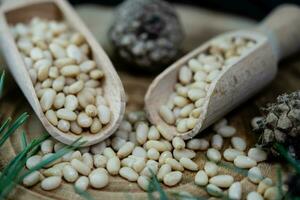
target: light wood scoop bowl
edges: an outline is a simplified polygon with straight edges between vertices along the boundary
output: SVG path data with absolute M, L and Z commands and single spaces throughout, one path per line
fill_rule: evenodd
M 118 127 L 123 117 L 125 110 L 125 93 L 121 82 L 111 62 L 103 50 L 90 32 L 86 27 L 70 5 L 65 0 L 28 0 L 17 3 L 5 3 L 1 9 L 1 46 L 9 68 L 15 79 L 35 112 L 45 128 L 54 138 L 65 144 L 70 144 L 81 136 L 86 142 L 83 146 L 87 146 L 95 144 L 109 137 Z M 93 59 L 101 68 L 105 75 L 105 79 L 102 84 L 102 86 L 104 93 L 104 97 L 108 100 L 112 115 L 111 121 L 99 132 L 95 134 L 84 133 L 80 135 L 76 135 L 72 133 L 64 133 L 52 125 L 45 116 L 42 110 L 31 80 L 13 37 L 10 32 L 9 25 L 13 25 L 19 22 L 28 22 L 34 17 L 38 17 L 51 20 L 64 20 L 75 30 L 84 36 L 91 50 L 91 55 Z
M 173 64 L 159 75 L 151 84 L 145 96 L 145 107 L 150 121 L 155 124 L 161 124 L 168 130 L 170 134 L 174 134 L 185 139 L 191 138 L 206 128 L 253 95 L 269 83 L 275 77 L 277 70 L 277 64 L 279 60 L 288 56 L 300 49 L 300 9 L 292 5 L 283 5 L 278 8 L 267 17 L 257 28 L 250 30 L 237 31 L 221 35 L 220 37 L 225 36 L 241 36 L 256 41 L 256 47 L 246 55 L 242 55 L 240 59 L 222 71 L 218 77 L 212 84 L 207 92 L 202 112 L 195 127 L 191 130 L 183 133 L 179 133 L 174 125 L 169 125 L 163 121 L 159 114 L 159 110 L 160 106 L 166 103 L 170 95 L 174 90 L 174 86 L 178 79 L 178 75 L 179 69 L 191 59 L 197 57 L 201 52 L 205 52 L 208 48 L 211 42 L 210 40 L 186 55 L 182 58 Z

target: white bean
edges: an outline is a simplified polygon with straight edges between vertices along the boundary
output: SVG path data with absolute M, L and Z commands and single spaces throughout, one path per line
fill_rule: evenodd
M 239 137 L 235 137 L 231 138 L 231 143 L 234 148 L 238 150 L 243 151 L 245 150 L 247 146 L 245 140 Z
M 24 178 L 22 182 L 24 186 L 29 187 L 31 187 L 37 184 L 40 180 L 41 175 L 39 171 L 35 171 L 31 173 Z
M 62 181 L 61 177 L 57 176 L 54 176 L 46 178 L 41 182 L 41 188 L 44 190 L 53 190 L 59 187 Z
M 241 155 L 237 156 L 234 160 L 234 165 L 240 168 L 249 168 L 253 167 L 257 165 L 257 162 L 254 160 L 248 157 L 243 155 Z
M 97 168 L 102 168 L 106 167 L 107 161 L 108 160 L 105 156 L 98 154 L 96 155 L 94 155 L 94 160 L 93 158 L 94 164 L 94 166 Z
M 229 148 L 227 149 L 223 152 L 223 154 L 224 158 L 228 161 L 234 161 L 235 158 L 239 155 L 245 155 L 245 153 L 241 151 L 235 149 Z
M 196 171 L 198 170 L 198 166 L 195 162 L 188 158 L 182 157 L 180 160 L 181 165 L 185 168 L 191 171 Z
M 236 132 L 236 129 L 234 127 L 225 125 L 225 126 L 220 127 L 217 129 L 217 133 L 223 137 L 226 138 L 232 137 Z
M 44 153 L 42 154 L 52 153 L 53 151 L 54 146 L 54 142 L 52 140 L 48 139 L 44 141 L 43 141 L 41 145 L 41 151 Z
M 163 180 L 164 176 L 172 171 L 172 169 L 170 165 L 168 164 L 163 164 L 159 169 L 157 175 L 157 177 L 159 181 Z
M 98 105 L 97 109 L 98 111 L 98 115 L 99 119 L 102 124 L 108 124 L 111 118 L 111 112 L 110 110 L 107 106 L 103 105 Z
M 248 179 L 252 182 L 256 184 L 257 184 L 263 179 L 261 171 L 258 167 L 253 167 L 249 169 L 248 174 Z
M 106 168 L 111 175 L 117 175 L 119 172 L 121 164 L 119 158 L 115 156 L 116 157 L 109 158 L 106 165 Z
M 89 185 L 89 178 L 85 176 L 80 176 L 82 177 L 79 177 L 75 183 L 75 187 L 82 191 L 86 191 Z
M 249 193 L 248 192 L 247 199 L 248 200 L 263 200 L 263 197 L 258 193 L 254 191 L 253 191 Z
M 209 160 L 213 161 L 214 162 L 219 162 L 221 160 L 221 156 L 220 152 L 216 149 L 212 148 L 209 148 L 206 153 L 207 156 Z
M 248 157 L 249 157 L 256 161 L 257 162 L 261 162 L 266 160 L 267 158 L 267 153 L 263 150 L 259 148 L 252 148 L 250 149 L 249 149 L 248 153 Z
M 209 179 L 209 183 L 210 183 L 222 188 L 226 188 L 230 187 L 230 186 L 233 182 L 234 180 L 232 176 L 228 175 L 218 175 L 216 176 L 215 176 Z
M 166 123 L 170 124 L 174 124 L 175 122 L 175 115 L 174 117 L 173 113 L 167 106 L 163 105 L 161 107 L 160 105 L 159 113 L 162 118 Z
M 133 150 L 135 146 L 135 144 L 131 142 L 126 142 L 119 150 L 117 153 L 117 155 L 119 158 L 123 158 L 127 156 L 132 153 Z
M 213 162 L 206 162 L 204 166 L 204 170 L 209 177 L 213 177 L 213 176 L 217 175 L 218 171 L 218 166 Z
M 94 170 L 89 174 L 89 180 L 92 187 L 98 189 L 102 188 L 108 185 L 109 181 L 109 177 L 107 171 L 105 169 L 101 168 L 98 168 Z
M 164 176 L 163 181 L 165 185 L 169 186 L 173 186 L 177 184 L 181 181 L 182 177 L 182 172 L 178 171 L 175 171 L 168 173 Z
M 174 137 L 172 141 L 172 144 L 175 149 L 184 149 L 185 147 L 185 143 L 183 139 L 179 137 Z
M 204 151 L 202 150 L 207 150 L 207 149 L 209 146 L 209 142 L 207 140 L 203 139 L 192 139 L 188 141 L 187 144 L 187 148 L 194 150 L 199 150 Z
M 230 187 L 228 191 L 228 197 L 233 200 L 240 200 L 242 197 L 242 186 L 240 182 L 234 182 Z
M 137 181 L 137 180 L 139 176 L 134 170 L 128 167 L 122 167 L 119 172 L 120 176 L 121 176 L 127 180 L 130 181 Z
M 74 182 L 76 181 L 78 177 L 78 173 L 72 166 L 68 165 L 66 165 L 63 169 L 63 175 L 64 179 L 68 182 Z
M 212 196 L 218 197 L 222 196 L 223 192 L 220 188 L 213 184 L 208 184 L 206 187 L 206 189 L 209 195 L 210 194 Z
M 137 140 L 139 143 L 140 144 L 144 144 L 147 140 L 147 136 L 149 129 L 148 125 L 145 123 L 139 123 L 137 126 L 136 130 L 136 134 Z
M 196 153 L 192 150 L 187 149 L 183 149 L 179 150 L 175 149 L 173 151 L 173 155 L 175 159 L 179 160 L 183 157 L 191 159 L 195 157 L 196 155 Z
M 171 166 L 173 170 L 180 171 L 184 171 L 184 169 L 182 165 L 176 160 L 172 158 L 166 158 L 165 163 L 170 165 Z
M 213 135 L 212 139 L 211 144 L 212 147 L 218 150 L 222 149 L 223 145 L 223 139 L 220 135 L 216 134 L 217 135 Z
M 206 173 L 202 170 L 201 170 L 199 171 L 198 171 L 195 177 L 195 184 L 200 186 L 204 186 L 207 185 L 208 181 L 208 177 Z
M 79 160 L 75 159 L 74 158 L 71 162 L 71 166 L 79 173 L 86 176 L 89 175 L 91 170 L 86 164 Z
M 138 180 L 137 181 L 138 184 L 140 188 L 146 191 L 148 190 L 149 182 L 149 181 L 148 177 L 144 176 L 139 176 Z

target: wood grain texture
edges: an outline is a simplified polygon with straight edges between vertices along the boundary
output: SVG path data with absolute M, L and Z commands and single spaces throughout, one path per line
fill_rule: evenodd
M 264 89 L 255 96 L 231 112 L 227 117 L 231 125 L 235 126 L 238 131 L 238 135 L 248 140 L 249 146 L 255 144 L 255 137 L 251 131 L 250 122 L 252 117 L 260 115 L 259 107 L 275 100 L 276 96 L 285 92 L 291 92 L 300 89 L 300 53 L 293 58 L 286 60 L 279 64 L 279 70 L 275 79 Z M 13 80 L 9 73 L 5 83 L 6 85 L 5 95 L 0 103 L 0 118 L 3 119 L 9 116 L 15 119 L 20 114 L 25 111 L 30 113 L 29 121 L 15 134 L 10 139 L 0 151 L 0 170 L 17 154 L 21 147 L 20 142 L 20 134 L 24 129 L 30 139 L 38 136 L 45 131 L 42 125 L 15 82 Z M 111 177 L 109 185 L 102 190 L 97 190 L 89 189 L 88 191 L 94 198 L 99 200 L 132 199 L 144 199 L 147 197 L 145 193 L 139 189 L 136 183 L 130 183 L 118 177 Z M 154 76 L 145 74 L 131 74 L 118 70 L 126 92 L 128 101 L 127 106 L 127 110 L 138 110 L 144 108 L 143 99 L 146 91 Z M 75 194 L 71 185 L 64 183 L 62 187 L 51 192 L 46 192 L 41 190 L 39 185 L 29 189 L 19 186 L 16 189 L 10 196 L 9 200 L 65 200 L 69 199 L 76 200 L 82 199 L 79 195 Z M 195 174 L 185 171 L 183 181 L 177 186 L 173 188 L 164 187 L 168 191 L 187 191 L 198 196 L 207 196 L 205 190 L 193 184 Z M 256 186 L 251 183 L 242 175 L 228 171 L 235 176 L 237 180 L 242 180 L 244 197 L 247 192 L 255 189 Z M 260 165 L 263 170 L 263 174 L 270 177 L 274 180 L 276 179 L 275 172 L 274 164 L 262 164 Z M 196 159 L 197 163 L 202 167 L 205 161 L 205 156 L 202 152 L 198 152 Z M 203 136 L 208 138 L 212 135 L 211 130 L 207 130 Z M 226 169 L 222 169 L 221 173 L 228 172 Z M 226 139 L 226 147 L 230 144 Z M 4 63 L 0 62 L 2 67 Z M 193 49 L 186 49 L 189 51 Z
M 123 117 L 125 110 L 125 93 L 121 82 L 109 58 L 90 32 L 70 5 L 64 0 L 30 0 L 22 2 L 6 4 L 2 6 L 0 19 L 2 31 L 1 38 L 1 47 L 8 66 L 18 84 L 40 120 L 48 132 L 55 138 L 61 142 L 66 144 L 70 144 L 80 137 L 81 137 L 86 141 L 85 146 L 93 145 L 109 137 L 118 127 Z M 91 56 L 104 73 L 105 77 L 102 86 L 104 92 L 104 96 L 109 102 L 112 115 L 110 123 L 104 127 L 101 131 L 96 134 L 92 134 L 87 132 L 80 135 L 77 135 L 71 132 L 64 133 L 50 123 L 43 112 L 36 94 L 28 72 L 27 71 L 25 65 L 10 31 L 9 29 L 9 25 L 13 25 L 19 22 L 28 22 L 35 16 L 48 19 L 60 20 L 64 20 L 76 31 L 82 34 L 84 37 L 91 50 Z

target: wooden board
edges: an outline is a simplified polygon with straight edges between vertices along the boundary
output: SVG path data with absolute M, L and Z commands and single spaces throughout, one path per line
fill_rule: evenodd
M 266 88 L 257 95 L 236 109 L 228 115 L 229 123 L 238 129 L 238 135 L 248 140 L 248 147 L 254 144 L 255 138 L 251 132 L 250 121 L 252 117 L 259 115 L 259 107 L 263 105 L 267 102 L 274 101 L 275 97 L 281 93 L 294 91 L 300 88 L 300 59 L 296 56 L 281 63 L 278 75 L 274 81 Z M 30 113 L 30 118 L 23 128 L 18 130 L 10 139 L 0 151 L 0 169 L 12 159 L 20 149 L 20 133 L 25 130 L 29 138 L 34 138 L 45 131 L 27 102 L 11 77 L 6 78 L 5 94 L 0 103 L 0 115 L 2 119 L 10 116 L 15 119 L 21 113 L 25 111 Z M 118 177 L 111 177 L 109 185 L 105 188 L 101 190 L 95 190 L 90 188 L 88 191 L 95 199 L 146 199 L 146 193 L 139 189 L 136 183 L 130 183 Z M 149 84 L 155 75 L 132 74 L 118 70 L 124 85 L 128 98 L 128 103 L 127 110 L 138 110 L 143 108 L 143 98 Z M 20 200 L 32 200 L 43 199 L 47 200 L 54 199 L 69 199 L 76 200 L 82 198 L 74 192 L 72 185 L 64 183 L 61 188 L 50 192 L 42 191 L 38 185 L 30 189 L 19 186 L 16 189 L 11 195 L 9 199 Z M 167 191 L 175 191 L 173 192 L 186 191 L 198 196 L 207 196 L 206 191 L 194 184 L 194 175 L 196 174 L 185 171 L 183 180 L 178 186 L 171 188 L 165 187 Z M 222 168 L 221 172 L 229 173 L 235 176 L 235 180 L 242 180 L 244 194 L 255 189 L 255 185 L 251 184 L 247 179 L 240 174 Z M 274 164 L 259 164 L 263 171 L 263 175 L 270 177 L 274 180 L 276 179 Z M 196 156 L 196 161 L 201 168 L 205 161 L 205 156 L 201 151 Z M 210 137 L 212 132 L 208 129 L 204 137 Z M 226 139 L 226 147 L 230 144 Z

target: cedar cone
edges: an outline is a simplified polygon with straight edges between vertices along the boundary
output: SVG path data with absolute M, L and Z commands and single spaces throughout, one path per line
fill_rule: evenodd
M 115 20 L 109 32 L 109 37 L 111 40 L 119 57 L 125 60 L 126 62 L 144 69 L 151 69 L 160 68 L 174 61 L 179 52 L 183 38 L 183 32 L 179 21 L 174 9 L 173 9 L 169 3 L 161 0 L 127 0 L 116 9 Z
M 274 144 L 277 143 L 283 145 L 294 158 L 299 159 L 300 157 L 300 144 L 299 146 L 300 138 L 300 91 L 297 91 L 290 94 L 284 94 L 277 97 L 277 102 L 272 104 L 266 105 L 268 106 L 262 110 L 266 113 L 265 114 L 264 118 L 257 123 L 259 127 L 257 131 L 261 133 L 258 143 L 261 147 L 269 151 L 272 155 L 277 156 L 280 154 L 275 150 Z

